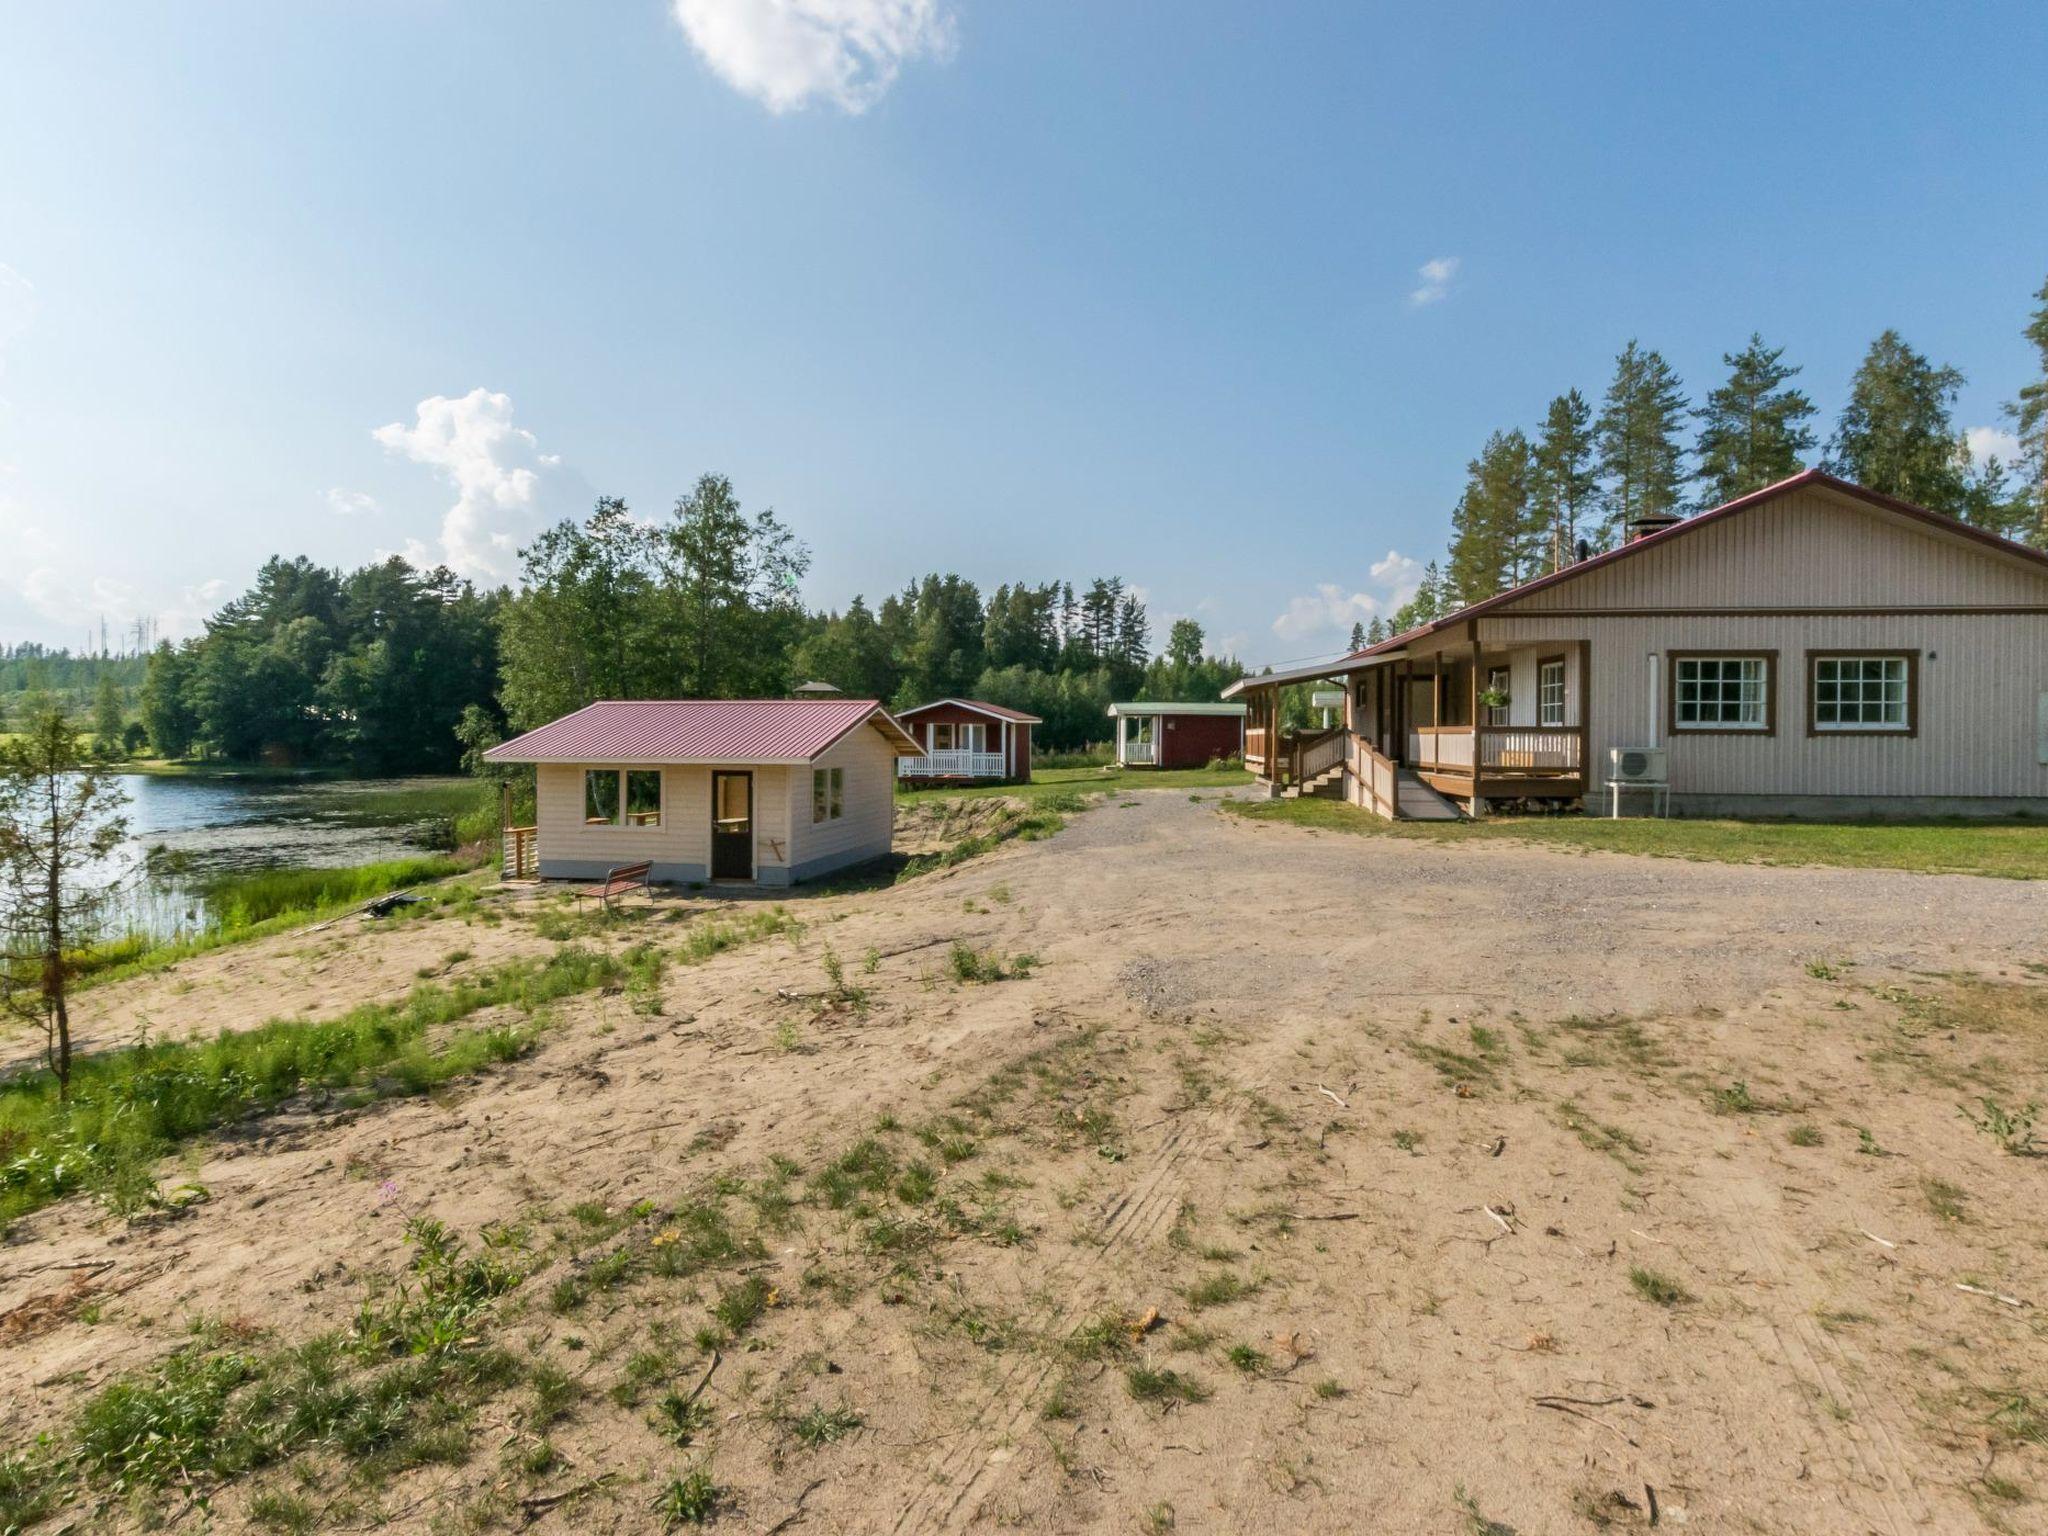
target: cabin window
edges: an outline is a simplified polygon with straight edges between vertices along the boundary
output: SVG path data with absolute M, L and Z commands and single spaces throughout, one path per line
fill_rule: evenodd
M 1744 731 L 1768 734 L 1774 728 L 1771 712 L 1771 657 L 1768 653 L 1742 654 L 1673 655 L 1672 662 L 1670 727 L 1674 731 Z
M 1539 726 L 1560 728 L 1565 725 L 1565 661 L 1561 658 L 1540 661 L 1538 668 L 1537 701 Z
M 584 774 L 585 825 L 659 826 L 661 822 L 662 780 L 659 770 L 591 769 Z
M 1909 734 L 1914 731 L 1914 656 L 1907 654 L 1853 654 L 1816 654 L 1811 657 L 1811 726 L 1815 733 L 1862 732 Z
M 828 769 L 815 769 L 813 775 L 813 824 L 842 818 L 844 809 L 843 794 L 843 768 L 835 767 Z
M 936 722 L 933 726 L 932 751 L 949 751 L 982 752 L 986 750 L 986 724 L 979 722 Z
M 1511 674 L 1508 667 L 1493 667 L 1488 670 L 1485 688 L 1488 693 L 1499 695 L 1503 701 L 1497 704 L 1489 704 L 1485 707 L 1486 725 L 1505 726 L 1509 724 L 1510 702 L 1507 697 L 1510 691 Z
M 616 825 L 619 820 L 621 800 L 621 774 L 617 769 L 587 770 L 584 775 L 585 825 Z
M 662 776 L 658 770 L 638 770 L 625 773 L 625 820 L 627 825 L 641 827 L 659 827 L 662 819 Z

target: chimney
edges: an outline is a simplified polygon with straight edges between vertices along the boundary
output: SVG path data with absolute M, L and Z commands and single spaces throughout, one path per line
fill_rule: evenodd
M 1678 514 L 1668 513 L 1641 515 L 1628 521 L 1626 542 L 1632 543 L 1676 525 L 1683 520 Z

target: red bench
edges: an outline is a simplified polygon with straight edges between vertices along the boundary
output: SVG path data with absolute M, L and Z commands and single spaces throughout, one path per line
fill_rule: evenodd
M 579 904 L 584 897 L 593 897 L 599 900 L 605 909 L 609 911 L 613 899 L 638 887 L 651 898 L 651 860 L 610 868 L 602 884 L 579 888 L 576 892 Z

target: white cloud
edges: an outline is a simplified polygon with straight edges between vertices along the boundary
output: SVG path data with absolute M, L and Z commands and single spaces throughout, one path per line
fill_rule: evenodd
M 1981 468 L 1989 458 L 1996 457 L 2004 467 L 2010 468 L 2020 461 L 2022 454 L 2021 444 L 2013 433 L 1989 426 L 1968 428 L 1965 436 L 1972 463 Z
M 434 396 L 420 402 L 412 426 L 397 421 L 373 430 L 372 437 L 388 450 L 435 470 L 456 492 L 456 500 L 444 516 L 437 541 L 409 540 L 403 554 L 417 566 L 445 564 L 464 576 L 491 582 L 508 581 L 517 571 L 517 551 L 540 527 L 542 474 L 560 463 L 559 456 L 540 453 L 534 434 L 513 424 L 513 403 L 508 395 L 479 387 L 458 398 Z
M 1292 645 L 1322 640 L 1331 651 L 1347 645 L 1353 624 L 1369 625 L 1374 618 L 1386 618 L 1416 595 L 1423 573 L 1422 563 L 1392 550 L 1369 567 L 1367 586 L 1350 590 L 1336 583 L 1320 583 L 1312 592 L 1293 598 L 1272 625 L 1273 634 Z
M 706 64 L 727 84 L 777 113 L 799 109 L 820 98 L 850 113 L 862 113 L 888 91 L 905 63 L 950 55 L 956 30 L 946 0 L 671 0 L 674 17 Z
M 1445 298 L 1461 266 L 1461 257 L 1449 256 L 1431 259 L 1422 264 L 1418 271 L 1419 284 L 1407 295 L 1410 306 L 1418 307 L 1437 303 Z
M 323 499 L 330 512 L 337 516 L 350 517 L 375 513 L 381 509 L 375 498 L 367 493 L 337 486 L 328 488 Z

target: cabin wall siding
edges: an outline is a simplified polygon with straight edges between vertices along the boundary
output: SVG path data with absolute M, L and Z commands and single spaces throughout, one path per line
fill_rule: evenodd
M 790 865 L 799 876 L 880 857 L 890 852 L 893 838 L 896 750 L 894 744 L 874 729 L 864 727 L 819 756 L 814 765 L 817 769 L 843 768 L 842 802 L 845 814 L 836 821 L 812 822 L 812 768 L 789 770 L 786 809 L 790 835 Z
M 594 866 L 601 877 L 604 868 L 646 860 L 669 866 L 704 867 L 709 857 L 709 819 L 708 776 L 704 770 L 663 769 L 663 817 L 660 827 L 591 826 L 584 822 L 584 774 L 588 768 L 617 773 L 618 769 L 601 765 L 540 764 L 536 769 L 536 840 L 543 873 L 573 865 L 576 876 Z
M 654 863 L 656 879 L 697 881 L 709 878 L 712 768 L 694 765 L 663 768 L 663 819 L 658 827 L 587 825 L 583 818 L 583 776 L 588 769 L 617 772 L 612 766 L 543 764 L 536 767 L 536 835 L 540 873 L 546 878 L 600 878 L 607 868 L 646 860 Z M 756 878 L 771 883 L 787 879 L 792 865 L 792 784 L 801 777 L 808 821 L 809 772 L 778 765 L 738 765 L 731 770 L 752 773 Z M 890 785 L 885 782 L 882 799 L 888 805 Z M 875 731 L 856 733 L 882 741 Z

